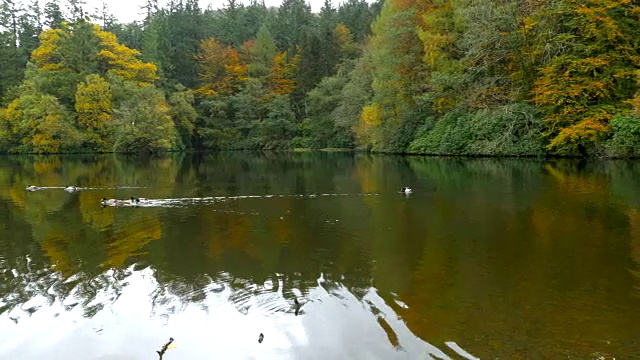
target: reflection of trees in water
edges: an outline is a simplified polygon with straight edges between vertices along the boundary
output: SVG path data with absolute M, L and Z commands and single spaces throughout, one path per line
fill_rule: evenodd
M 57 302 L 63 305 L 64 310 L 70 311 L 80 306 L 85 317 L 92 317 L 106 306 L 117 301 L 126 285 L 126 278 L 131 274 L 125 270 L 111 270 L 93 277 L 79 273 L 68 279 L 62 278 L 60 273 L 48 268 L 42 268 L 36 269 L 33 263 L 29 264 L 28 268 L 19 269 L 13 268 L 8 268 L 4 262 L 0 262 L 0 313 L 13 312 L 17 309 L 21 309 L 24 315 L 31 315 L 43 306 L 51 306 Z M 28 257 L 22 259 L 27 262 Z
M 640 209 L 636 208 L 631 208 L 628 212 L 630 228 L 631 242 L 630 246 L 631 248 L 631 256 L 635 262 L 635 263 L 630 272 L 635 276 L 636 284 L 634 287 L 635 289 L 635 296 L 640 298 Z
M 47 305 L 59 301 L 70 310 L 80 307 L 89 318 L 118 299 L 133 271 L 150 268 L 158 287 L 149 295 L 156 314 L 167 317 L 193 303 L 206 310 L 208 298 L 222 296 L 241 312 L 258 311 L 267 314 L 295 311 L 293 300 L 314 301 L 309 294 L 320 289 L 337 300 L 354 299 L 370 311 L 395 347 L 402 347 L 389 316 L 401 315 L 413 332 L 426 341 L 444 341 L 465 326 L 477 329 L 489 318 L 493 334 L 505 334 L 501 329 L 518 329 L 501 306 L 522 307 L 534 298 L 543 303 L 556 293 L 538 294 L 535 290 L 557 284 L 548 290 L 581 296 L 575 277 L 586 263 L 605 266 L 627 255 L 628 240 L 637 249 L 637 213 L 620 208 L 612 199 L 635 199 L 638 167 L 617 163 L 601 167 L 535 160 L 454 159 L 374 157 L 367 155 L 323 155 L 323 160 L 311 154 L 259 155 L 248 153 L 202 155 L 174 160 L 134 160 L 109 157 L 46 162 L 36 165 L 22 158 L 0 158 L 0 181 L 16 186 L 0 188 L 0 213 L 9 214 L 0 230 L 0 313 L 27 305 L 26 313 L 38 310 L 28 302 L 41 296 Z M 154 187 L 154 195 L 166 197 L 254 194 L 343 193 L 380 192 L 381 197 L 250 200 L 226 202 L 217 207 L 197 207 L 170 211 L 103 208 L 96 206 L 103 193 L 53 191 L 27 195 L 22 184 L 44 182 L 62 186 L 68 183 L 144 185 Z M 541 330 L 547 318 L 561 327 L 568 316 L 586 316 L 586 307 L 567 308 L 559 306 L 523 310 L 518 314 Z M 606 304 L 620 300 L 620 294 L 607 294 L 599 273 L 586 282 L 596 289 L 593 296 Z M 387 200 L 403 185 L 411 185 L 418 191 L 407 201 Z M 628 275 L 607 272 L 608 281 L 623 283 Z M 567 248 L 576 248 L 579 256 L 567 257 Z M 610 319 L 599 330 L 617 325 Z M 381 300 L 372 300 L 374 285 Z M 494 296 L 505 296 L 505 303 L 496 302 Z M 468 342 L 492 341 L 489 337 Z M 563 265 L 540 267 L 540 263 Z
M 46 305 L 50 305 L 56 300 L 56 295 L 49 293 L 48 289 L 52 288 L 58 281 L 56 274 L 44 269 L 34 269 L 33 266 L 21 266 L 15 267 L 7 265 L 7 261 L 0 261 L 0 314 L 21 307 L 33 298 L 40 296 L 46 299 Z M 14 262 L 14 266 L 21 262 L 27 263 L 29 259 L 25 257 Z M 32 310 L 24 309 L 27 313 L 31 313 L 37 309 Z
M 14 262 L 26 257 L 40 260 L 26 268 L 7 264 L 5 269 L 14 269 L 21 277 L 14 281 L 8 278 L 3 281 L 3 298 L 19 304 L 39 296 L 65 303 L 68 310 L 82 306 L 87 316 L 92 316 L 109 302 L 118 298 L 126 280 L 115 275 L 124 273 L 130 264 L 139 263 L 155 268 L 160 286 L 154 293 L 154 301 L 159 304 L 168 302 L 167 298 L 177 294 L 186 304 L 202 301 L 211 282 L 224 279 L 209 279 L 204 274 L 230 270 L 236 278 L 225 280 L 229 289 L 234 289 L 236 298 L 259 297 L 277 291 L 290 302 L 297 291 L 304 295 L 310 286 L 317 286 L 315 278 L 320 271 L 349 272 L 349 268 L 365 268 L 369 266 L 353 266 L 352 254 L 339 260 L 339 268 L 330 264 L 341 254 L 339 242 L 333 239 L 329 242 L 317 230 L 324 226 L 324 217 L 312 219 L 310 224 L 300 224 L 293 214 L 310 212 L 313 205 L 296 203 L 289 199 L 278 200 L 273 209 L 261 208 L 262 217 L 251 216 L 249 208 L 257 204 L 232 204 L 229 213 L 198 210 L 195 217 L 190 213 L 180 212 L 165 220 L 159 210 L 145 209 L 144 213 L 129 209 L 100 208 L 96 205 L 103 192 L 83 192 L 68 194 L 60 190 L 44 191 L 27 196 L 21 184 L 14 187 L 17 192 L 0 193 L 0 204 L 20 222 L 19 226 L 11 226 L 13 235 L 2 239 L 10 249 L 20 249 L 14 254 L 6 253 Z M 314 190 L 337 193 L 336 185 L 348 184 L 351 156 L 340 155 L 335 166 L 314 168 L 319 158 L 303 154 L 271 157 L 239 154 L 240 160 L 216 162 L 216 167 L 195 161 L 191 167 L 168 159 L 135 161 L 108 156 L 86 157 L 68 157 L 63 163 L 56 157 L 37 159 L 22 157 L 11 158 L 12 165 L 0 170 L 0 176 L 19 178 L 18 182 L 58 185 L 150 184 L 162 188 L 166 197 L 176 196 L 172 187 L 177 179 L 190 185 L 197 179 L 214 183 L 226 176 L 238 188 L 215 189 L 229 195 L 239 192 L 244 185 L 271 194 Z M 314 208 L 325 215 L 336 211 L 330 202 Z M 32 167 L 56 174 L 49 178 L 39 177 Z M 207 188 L 194 186 L 187 195 L 198 196 Z M 253 169 L 248 179 L 242 174 L 244 167 Z M 19 239 L 20 247 L 11 245 L 12 238 Z M 6 270 L 2 275 L 7 277 L 13 272 Z M 272 209 L 282 213 L 269 214 Z M 357 247 L 348 253 L 358 253 Z M 18 193 L 20 202 L 13 198 Z M 112 269 L 113 275 L 103 269 Z
M 64 304 L 64 309 L 71 310 L 81 305 L 85 316 L 92 317 L 107 304 L 117 300 L 121 293 L 129 272 L 125 268 L 144 255 L 143 248 L 151 241 L 161 237 L 162 231 L 157 212 L 134 213 L 116 212 L 112 209 L 102 209 L 99 205 L 99 200 L 105 192 L 91 191 L 69 194 L 59 189 L 45 190 L 26 195 L 25 184 L 37 184 L 41 186 L 60 186 L 69 185 L 113 187 L 127 181 L 145 183 L 158 177 L 156 171 L 138 171 L 146 166 L 121 165 L 117 158 L 112 156 L 69 156 L 62 163 L 58 157 L 6 157 L 1 159 L 0 178 L 8 178 L 13 187 L 0 189 L 0 205 L 13 215 L 2 219 L 6 227 L 0 226 L 0 248 L 2 261 L 0 271 L 0 298 L 3 304 L 2 312 L 11 310 L 32 299 L 43 298 L 49 306 L 57 300 Z M 123 172 L 133 174 L 137 177 L 124 179 L 113 171 L 114 167 L 124 167 Z M 172 166 L 164 165 L 166 159 L 147 167 L 160 167 L 163 173 Z
M 630 294 L 624 292 L 629 286 L 628 270 L 619 264 L 625 261 L 636 238 L 625 213 L 624 197 L 614 198 L 611 193 L 622 192 L 626 178 L 637 177 L 637 172 L 620 163 L 590 164 L 571 161 L 505 160 L 487 159 L 450 161 L 460 170 L 451 173 L 442 161 L 419 158 L 412 164 L 438 189 L 433 195 L 431 208 L 424 214 L 428 237 L 420 264 L 413 269 L 411 286 L 398 293 L 408 307 L 396 309 L 416 335 L 431 341 L 445 340 L 452 333 L 475 354 L 481 357 L 514 357 L 533 343 L 540 344 L 527 352 L 529 356 L 546 357 L 568 346 L 567 355 L 583 357 L 591 355 L 604 334 L 614 334 L 621 339 L 631 339 L 638 326 L 630 325 L 630 319 L 637 319 Z M 464 329 L 482 329 L 482 332 L 469 332 Z

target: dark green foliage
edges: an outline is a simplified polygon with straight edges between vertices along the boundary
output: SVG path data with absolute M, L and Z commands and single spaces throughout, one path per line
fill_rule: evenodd
M 613 157 L 640 157 L 640 119 L 638 116 L 630 115 L 618 115 L 612 119 L 611 123 L 613 136 L 607 141 L 605 149 L 605 155 Z
M 343 128 L 337 128 L 333 114 L 342 97 L 341 93 L 348 79 L 343 76 L 334 76 L 326 78 L 313 90 L 308 93 L 307 100 L 307 109 L 308 117 L 304 119 L 301 125 L 301 137 L 294 139 L 293 147 L 316 149 L 328 148 L 329 147 L 336 148 L 351 147 L 352 144 L 348 137 L 344 136 L 347 131 Z
M 254 39 L 259 28 L 264 24 L 270 22 L 270 18 L 274 16 L 266 7 L 263 3 L 256 0 L 252 0 L 247 6 L 235 0 L 228 0 L 222 9 L 205 12 L 207 25 L 211 30 L 211 34 L 225 44 L 229 44 L 235 47 L 239 47 L 248 41 Z
M 336 14 L 336 22 L 341 23 L 348 27 L 354 35 L 355 40 L 358 42 L 363 42 L 371 33 L 370 25 L 377 16 L 380 11 L 382 1 L 379 1 L 373 5 L 369 5 L 366 0 L 348 0 L 340 4 Z
M 4 33 L 0 33 L 0 64 L 3 64 L 0 67 L 0 104 L 4 104 L 4 97 L 11 88 L 18 85 L 23 78 L 24 66 L 23 58 L 20 49 L 16 47 L 11 35 L 5 31 Z
M 199 107 L 201 117 L 198 122 L 198 129 L 196 134 L 199 147 L 205 149 L 221 150 L 222 149 L 233 149 L 237 147 L 242 148 L 242 146 L 238 146 L 242 141 L 238 129 L 234 127 L 233 121 L 231 119 L 232 108 L 229 99 L 221 99 L 217 100 L 210 100 L 202 102 Z
M 284 0 L 278 9 L 276 17 L 269 26 L 279 49 L 293 51 L 302 42 L 305 33 L 312 24 L 313 16 L 309 5 L 303 0 Z
M 18 19 L 19 28 L 18 41 L 22 54 L 25 65 L 32 51 L 38 47 L 40 43 L 38 37 L 38 36 L 42 30 L 41 17 L 42 15 L 37 1 L 33 1 L 28 7 L 28 11 L 21 14 Z
M 193 106 L 194 102 L 193 94 L 188 92 L 182 87 L 178 87 L 176 92 L 173 93 L 169 96 L 170 114 L 172 118 L 180 139 L 180 144 L 182 148 L 187 148 L 193 143 L 193 139 L 195 135 L 195 123 L 198 115 L 196 110 Z
M 340 93 L 340 100 L 332 114 L 337 126 L 349 131 L 358 123 L 362 108 L 370 102 L 373 96 L 372 83 L 373 79 L 372 68 L 369 55 L 366 53 L 353 64 L 351 62 L 345 63 L 340 72 L 347 72 L 347 81 Z
M 304 37 L 301 42 L 300 64 L 298 68 L 297 79 L 298 88 L 297 93 L 303 96 L 317 85 L 323 78 L 331 76 L 335 74 L 342 57 L 337 35 L 335 31 L 335 24 L 331 22 L 327 22 L 318 27 L 304 32 Z
M 0 5 L 0 104 L 4 104 L 5 97 L 10 89 L 18 85 L 23 78 L 26 64 L 31 52 L 39 45 L 38 35 L 42 30 L 42 26 L 40 21 L 41 15 L 40 8 L 37 1 L 34 1 L 25 7 L 20 8 L 18 3 L 10 1 L 3 1 Z
M 327 0 L 316 15 L 304 0 L 284 0 L 280 6 L 267 8 L 261 0 L 228 0 L 220 9 L 201 10 L 197 0 L 170 1 L 164 9 L 154 0 L 146 1 L 144 22 L 119 24 L 104 5 L 92 18 L 128 47 L 140 50 L 142 60 L 154 63 L 158 69 L 143 86 L 108 76 L 105 56 L 99 54 L 102 38 L 96 36 L 82 0 L 70 0 L 61 5 L 49 0 L 41 11 L 36 1 L 21 9 L 11 1 L 3 1 L 0 10 L 0 112 L 2 119 L 0 150 L 45 151 L 56 148 L 71 152 L 88 134 L 71 134 L 72 142 L 58 142 L 67 125 L 82 122 L 74 113 L 77 85 L 90 74 L 99 74 L 113 86 L 114 134 L 107 147 L 120 151 L 164 151 L 176 149 L 228 149 L 355 148 L 386 152 L 455 155 L 538 156 L 550 153 L 576 155 L 638 156 L 638 118 L 630 109 L 640 107 L 636 80 L 640 66 L 637 19 L 640 12 L 624 0 L 553 1 L 411 0 L 346 0 L 338 4 Z M 22 135 L 35 137 L 37 124 L 24 120 L 31 109 L 35 118 L 48 119 L 52 129 L 44 129 L 37 144 L 21 144 Z M 43 28 L 59 28 L 60 37 L 37 37 Z M 65 22 L 60 5 L 77 21 Z M 204 44 L 213 39 L 219 46 L 208 49 Z
M 170 2 L 170 9 L 163 9 L 152 13 L 145 21 L 145 31 L 142 37 L 142 51 L 145 55 L 144 60 L 156 63 L 160 71 L 169 86 L 180 84 L 189 88 L 195 88 L 198 82 L 198 67 L 195 56 L 198 50 L 199 42 L 206 37 L 203 14 L 196 0 L 188 0 L 183 2 Z
M 114 33 L 117 37 L 119 42 L 127 46 L 127 47 L 141 51 L 143 47 L 144 30 L 140 23 L 135 23 L 123 24 L 114 24 L 111 30 L 109 31 Z
M 115 142 L 113 150 L 117 152 L 127 152 L 138 153 L 142 152 L 159 153 L 179 149 L 179 140 L 171 116 L 169 107 L 165 100 L 162 92 L 152 86 L 139 86 L 129 82 L 114 83 L 114 96 L 120 105 L 114 110 L 115 120 L 113 125 L 116 129 Z
M 277 53 L 276 45 L 267 25 L 263 24 L 258 31 L 256 35 L 256 38 L 250 51 L 250 60 L 247 66 L 248 66 L 249 75 L 256 78 L 259 78 L 267 75 L 270 69 L 273 65 L 273 60 Z
M 543 125 L 532 106 L 516 103 L 493 110 L 480 110 L 475 112 L 455 111 L 448 112 L 445 116 L 436 122 L 433 118 L 429 118 L 417 133 L 416 139 L 409 147 L 409 152 L 414 153 L 445 155 L 479 155 L 502 156 L 517 156 L 540 155 L 544 154 L 544 143 L 541 136 Z
M 437 121 L 433 118 L 427 118 L 424 124 L 417 130 L 416 139 L 410 145 L 408 149 L 408 153 L 415 153 L 435 155 L 464 155 L 468 154 L 467 150 L 472 137 L 471 129 L 467 125 L 471 117 L 468 113 L 457 112 L 451 111 Z
M 267 108 L 267 117 L 257 124 L 256 134 L 258 145 L 264 149 L 281 149 L 288 148 L 292 139 L 294 138 L 296 131 L 294 124 L 295 116 L 290 104 L 290 97 L 285 95 L 277 95 L 269 104 Z
M 271 112 L 265 99 L 270 95 L 258 79 L 250 79 L 243 90 L 234 95 L 202 101 L 198 107 L 199 116 L 196 127 L 196 149 L 259 149 L 269 143 L 269 131 L 263 134 L 260 133 L 263 127 L 262 123 Z M 283 105 L 289 110 L 289 105 Z
M 262 119 L 266 118 L 268 110 L 264 100 L 267 95 L 267 91 L 259 80 L 255 79 L 250 79 L 243 90 L 231 98 L 234 109 L 234 128 L 237 129 L 241 142 L 233 147 L 236 148 L 252 148 L 256 147 L 255 140 L 251 138 L 252 131 Z
M 44 9 L 44 14 L 45 18 L 44 25 L 50 29 L 54 29 L 59 28 L 62 23 L 65 19 L 59 6 L 57 2 L 53 1 L 50 1 L 45 4 Z

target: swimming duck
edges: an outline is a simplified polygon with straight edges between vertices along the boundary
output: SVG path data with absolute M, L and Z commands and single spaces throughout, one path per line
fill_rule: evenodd
M 71 186 L 67 186 L 63 189 L 68 192 L 73 192 L 78 190 L 80 188 L 72 186 Z
M 129 202 L 125 200 L 112 199 L 108 199 L 104 197 L 103 197 L 101 201 L 101 204 L 105 206 L 124 206 L 128 204 Z
M 150 202 L 149 199 L 145 198 L 132 197 L 128 200 L 132 206 L 133 205 L 147 204 Z
M 26 189 L 28 191 L 35 191 L 40 189 L 41 188 L 36 186 L 30 185 L 28 185 Z
M 412 193 L 412 189 L 408 187 L 403 187 L 400 191 L 401 193 L 408 194 Z

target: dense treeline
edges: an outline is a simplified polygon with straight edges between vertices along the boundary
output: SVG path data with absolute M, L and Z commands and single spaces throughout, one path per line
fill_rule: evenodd
M 391 0 L 372 2 L 349 0 L 336 6 L 328 0 L 317 14 L 302 0 L 285 0 L 275 9 L 255 0 L 246 5 L 230 0 L 220 9 L 201 9 L 197 0 L 172 1 L 163 9 L 153 0 L 146 2 L 144 21 L 119 24 L 106 6 L 89 13 L 78 0 L 69 0 L 63 10 L 55 2 L 23 4 L 2 0 L 0 11 L 0 150 L 15 152 L 154 152 L 185 149 L 296 149 L 347 148 L 388 152 L 460 155 L 640 156 L 640 97 L 638 93 L 638 71 L 640 67 L 640 9 L 630 0 Z

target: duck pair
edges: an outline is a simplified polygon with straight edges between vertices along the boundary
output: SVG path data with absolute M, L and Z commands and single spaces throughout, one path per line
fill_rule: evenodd
M 408 194 L 412 193 L 412 189 L 408 187 L 403 187 L 400 191 L 401 193 Z
M 44 188 L 36 186 L 30 185 L 28 185 L 26 189 L 28 191 L 35 191 L 43 189 Z M 73 192 L 79 190 L 80 188 L 73 186 L 67 186 L 63 189 L 68 192 Z
M 126 200 L 112 199 L 108 199 L 104 196 L 101 201 L 101 204 L 105 206 L 132 206 L 140 204 L 141 200 L 140 198 L 132 197 L 130 199 Z

